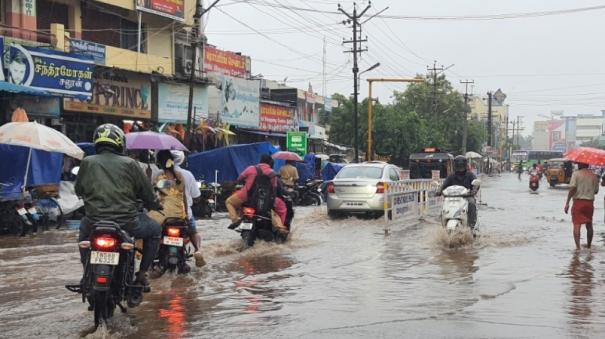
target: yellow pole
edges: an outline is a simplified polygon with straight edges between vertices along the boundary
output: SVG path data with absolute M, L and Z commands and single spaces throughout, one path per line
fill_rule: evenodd
M 372 110 L 373 106 L 372 91 L 372 81 L 368 80 L 369 85 L 368 106 L 368 132 L 367 151 L 367 155 L 366 157 L 368 161 L 372 161 L 373 159 L 372 144 Z

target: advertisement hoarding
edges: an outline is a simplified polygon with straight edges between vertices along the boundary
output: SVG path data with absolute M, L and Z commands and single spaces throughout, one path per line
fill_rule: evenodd
M 242 55 L 208 46 L 204 47 L 204 71 L 211 73 L 217 73 L 230 76 L 246 78 L 250 76 L 250 58 Z
M 56 94 L 86 99 L 91 97 L 93 81 L 94 62 L 90 56 L 67 53 L 46 49 L 27 47 L 14 44 L 10 46 L 6 81 L 19 85 L 26 86 Z
M 307 132 L 287 132 L 287 150 L 298 154 L 302 157 L 306 156 L 307 150 L 307 146 L 308 142 L 307 137 Z
M 217 97 L 218 105 L 217 109 L 220 121 L 226 123 L 239 127 L 250 128 L 258 128 L 260 124 L 260 80 L 249 80 L 227 76 L 221 76 L 218 82 L 217 91 L 218 99 Z
M 142 11 L 170 18 L 176 20 L 180 21 L 184 21 L 185 0 L 136 0 L 136 9 Z
M 269 103 L 261 102 L 260 107 L 260 129 L 266 131 L 285 132 L 294 129 L 295 124 L 294 121 L 294 108 Z
M 158 121 L 161 123 L 186 123 L 189 104 L 189 85 L 177 84 L 159 83 L 158 88 Z M 202 118 L 208 118 L 208 92 L 206 87 L 194 86 L 193 108 L 192 112 L 194 121 L 198 121 Z
M 101 65 L 105 65 L 106 53 L 106 46 L 101 44 L 96 43 L 87 41 L 74 39 L 70 39 L 70 52 L 75 53 L 82 54 L 91 56 L 96 64 Z

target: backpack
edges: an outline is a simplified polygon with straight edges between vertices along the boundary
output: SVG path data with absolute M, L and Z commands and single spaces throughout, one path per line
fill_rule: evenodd
M 272 184 L 272 179 L 277 175 L 273 172 L 268 175 L 264 174 L 259 166 L 255 166 L 257 174 L 249 193 L 248 198 L 248 203 L 255 208 L 258 214 L 263 214 L 270 213 L 271 209 L 273 208 L 275 196 L 275 190 Z

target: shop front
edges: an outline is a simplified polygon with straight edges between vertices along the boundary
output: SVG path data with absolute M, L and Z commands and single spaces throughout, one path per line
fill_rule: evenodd
M 62 122 L 65 126 L 65 134 L 76 142 L 90 142 L 96 126 L 105 123 L 112 123 L 123 128 L 127 131 L 150 127 L 152 111 L 151 88 L 149 75 L 117 70 L 107 70 L 102 72 L 98 72 L 92 87 L 92 97 L 88 100 L 72 98 L 63 99 Z

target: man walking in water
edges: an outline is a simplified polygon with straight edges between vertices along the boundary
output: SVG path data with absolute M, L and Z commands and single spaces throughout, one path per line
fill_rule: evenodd
M 580 250 L 580 233 L 582 224 L 586 224 L 587 236 L 587 248 L 591 248 L 593 236 L 593 226 L 592 222 L 594 210 L 594 197 L 598 192 L 599 178 L 589 169 L 587 164 L 578 163 L 578 170 L 573 173 L 570 182 L 570 188 L 564 209 L 566 215 L 569 210 L 569 202 L 573 197 L 573 206 L 571 211 L 573 227 L 573 235 L 576 246 L 576 250 Z

